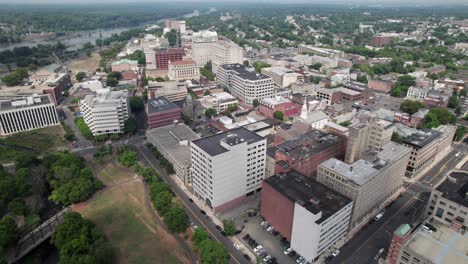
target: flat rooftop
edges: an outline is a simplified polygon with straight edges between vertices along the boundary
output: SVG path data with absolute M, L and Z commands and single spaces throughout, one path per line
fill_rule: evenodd
M 174 109 L 181 109 L 176 104 L 168 100 L 167 98 L 163 97 L 159 97 L 157 98 L 148 100 L 148 105 L 147 103 L 148 109 L 148 113 L 154 113 L 161 112 Z
M 468 207 L 468 172 L 452 172 L 447 179 L 442 182 L 436 189 L 437 191 L 442 192 L 442 197 L 443 197 L 458 204 L 465 206 L 463 207 Z
M 415 146 L 421 148 L 422 148 L 430 143 L 434 140 L 438 138 L 439 138 L 442 133 L 438 131 L 430 129 L 420 129 L 409 135 L 405 137 L 404 136 L 403 142 L 409 145 Z
M 312 178 L 303 175 L 296 171 L 292 170 L 286 174 L 282 174 L 267 178 L 265 182 L 293 202 L 298 203 L 309 211 L 314 214 L 322 213 L 321 218 L 316 222 L 318 225 L 340 210 L 344 207 L 352 202 L 352 200 L 318 182 Z
M 293 162 L 306 159 L 327 149 L 345 140 L 344 137 L 322 132 L 317 130 L 311 130 L 293 139 L 284 142 L 278 145 L 277 146 L 279 150 L 285 153 L 292 158 Z
M 179 123 L 153 129 L 146 132 L 147 137 L 155 141 L 164 148 L 164 152 L 168 153 L 173 159 L 182 165 L 191 163 L 191 155 L 190 150 L 187 145 L 192 141 L 201 138 L 187 126 L 185 124 Z
M 223 146 L 222 147 L 221 141 L 222 141 L 231 146 L 232 146 L 246 142 L 248 144 L 254 143 L 265 139 L 244 127 L 239 128 L 235 129 L 222 133 L 210 136 L 193 141 L 193 143 L 199 147 L 211 156 L 215 156 L 230 151 Z
M 0 96 L 0 111 L 6 111 L 25 108 L 37 106 L 42 105 L 50 104 L 52 103 L 49 95 L 30 95 L 26 96 Z
M 435 221 L 431 223 L 437 230 L 436 232 L 430 233 L 420 228 L 412 234 L 412 236 L 405 244 L 406 249 L 418 255 L 428 261 L 421 261 L 427 263 L 433 263 L 440 264 L 451 263 L 464 264 L 468 263 L 468 258 L 467 254 L 468 250 L 468 233 L 462 234 L 456 232 L 449 227 L 441 223 Z
M 348 164 L 335 158 L 330 159 L 321 163 L 320 166 L 324 167 L 341 175 L 357 185 L 362 186 L 377 175 L 379 171 L 386 167 L 387 165 L 400 159 L 405 153 L 409 153 L 409 149 L 396 143 L 391 142 L 386 144 L 380 152 L 367 152 L 363 153 L 362 158 L 351 164 Z

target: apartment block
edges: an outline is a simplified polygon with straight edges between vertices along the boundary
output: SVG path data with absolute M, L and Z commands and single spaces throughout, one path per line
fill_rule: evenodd
M 159 97 L 155 99 L 149 99 L 147 105 L 148 128 L 151 129 L 160 127 L 165 126 L 176 123 L 181 121 L 181 108 L 175 104 L 164 97 Z
M 173 62 L 183 60 L 185 56 L 185 48 L 169 48 L 165 49 L 161 48 L 159 49 L 151 49 L 145 50 L 146 64 L 146 68 L 149 70 L 167 70 L 168 68 L 169 62 Z
M 368 151 L 362 154 L 360 159 L 350 164 L 348 164 L 335 158 L 325 161 L 319 165 L 317 175 L 317 181 L 342 194 L 354 201 L 353 212 L 351 223 L 351 228 L 354 228 L 366 222 L 381 205 L 399 190 L 402 185 L 406 166 L 410 156 L 410 150 L 403 146 L 389 141 L 379 152 L 373 151 Z
M 188 93 L 186 85 L 184 82 L 173 81 L 159 82 L 153 81 L 149 81 L 148 86 L 148 99 L 154 99 L 158 97 L 164 97 L 172 102 L 184 100 Z
M 210 59 L 212 62 L 212 70 L 215 74 L 221 65 L 226 64 L 239 63 L 239 64 L 243 63 L 243 48 L 238 45 L 232 41 L 228 39 L 221 39 L 216 42 L 212 44 L 212 50 L 210 54 Z
M 114 61 L 111 63 L 111 67 L 112 71 L 116 72 L 129 71 L 137 71 L 138 69 L 138 61 L 136 60 L 124 59 L 120 59 L 122 60 Z
M 60 124 L 55 105 L 52 99 L 51 95 L 34 95 L 30 96 L 14 96 L 10 97 L 4 96 L 0 97 L 0 137 L 17 133 Z
M 168 67 L 168 76 L 170 80 L 180 81 L 189 80 L 199 80 L 200 78 L 200 70 L 199 68 L 193 60 L 189 59 L 190 60 L 183 60 L 179 61 L 169 62 Z
M 148 140 L 153 146 L 157 148 L 160 153 L 173 165 L 176 174 L 183 183 L 188 186 L 191 186 L 192 182 L 191 175 L 191 155 L 190 146 L 192 141 L 201 138 L 195 133 L 189 127 L 182 123 L 177 123 L 153 129 L 147 131 L 146 135 Z
M 203 201 L 216 212 L 222 211 L 245 201 L 246 195 L 251 195 L 260 190 L 265 173 L 266 145 L 266 139 L 243 127 L 217 134 L 196 140 L 192 141 L 191 148 L 193 191 L 196 196 Z
M 241 101 L 247 104 L 251 105 L 255 99 L 260 100 L 273 97 L 274 93 L 274 84 L 271 78 L 262 74 L 249 71 L 242 64 L 223 64 L 218 70 L 218 79 L 217 81 L 221 86 L 226 87 L 230 90 L 232 95 L 236 96 Z
M 447 178 L 432 191 L 427 208 L 427 213 L 436 220 L 443 223 L 458 232 L 462 231 L 466 232 L 468 228 L 468 172 L 453 172 L 446 177 Z
M 346 143 L 346 138 L 344 137 L 325 133 L 318 130 L 311 130 L 292 139 L 284 142 L 276 146 L 275 158 L 276 162 L 275 167 L 275 174 L 287 172 L 291 170 L 296 170 L 302 174 L 310 177 L 315 175 L 319 164 L 331 158 L 342 158 L 345 153 Z
M 201 31 L 193 33 L 192 40 L 192 53 L 193 59 L 199 67 L 205 66 L 208 62 L 212 60 L 213 52 L 213 48 L 212 44 L 218 42 L 218 35 L 216 32 L 208 31 Z
M 346 151 L 345 162 L 349 163 L 349 164 L 359 159 L 361 154 L 362 153 L 367 150 L 371 150 L 378 151 L 382 149 L 384 145 L 391 141 L 391 137 L 394 131 L 394 127 L 392 123 L 385 120 L 380 120 L 373 116 L 369 116 L 367 120 L 362 120 L 362 122 L 355 125 L 349 126 L 349 136 L 348 143 Z
M 80 108 L 85 122 L 93 134 L 95 136 L 109 134 L 123 133 L 123 130 L 125 121 L 129 118 L 130 112 L 128 101 L 128 93 L 125 91 L 111 91 L 107 89 L 101 89 L 95 94 L 86 95 L 80 102 Z
M 324 252 L 329 249 L 338 241 L 346 236 L 348 229 L 353 205 L 353 201 L 309 177 L 303 175 L 295 171 L 290 172 L 273 176 L 266 179 L 263 183 L 261 198 L 261 215 L 278 231 L 291 242 L 291 248 L 306 259 L 306 261 L 313 262 Z

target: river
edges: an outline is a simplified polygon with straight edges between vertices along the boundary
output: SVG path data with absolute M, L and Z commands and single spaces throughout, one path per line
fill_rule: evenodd
M 137 28 L 143 27 L 149 25 L 158 24 L 162 22 L 167 19 L 178 19 L 176 18 L 164 18 L 166 19 L 161 19 L 154 22 L 147 22 L 142 24 L 138 26 L 130 27 L 126 27 L 107 29 L 99 29 L 88 31 L 82 31 L 70 32 L 65 36 L 56 37 L 52 39 L 42 40 L 34 40 L 0 46 L 0 51 L 9 50 L 18 47 L 26 46 L 31 47 L 35 46 L 39 44 L 47 45 L 51 45 L 55 44 L 59 41 L 67 46 L 67 50 L 76 50 L 80 48 L 85 44 L 89 42 L 94 45 L 96 40 L 100 38 L 107 38 L 112 36 L 112 34 L 118 34 L 124 31 Z M 183 15 L 183 18 L 188 18 L 200 15 L 200 11 L 196 10 L 194 12 Z M 211 7 L 209 10 L 202 14 L 208 14 L 217 10 Z

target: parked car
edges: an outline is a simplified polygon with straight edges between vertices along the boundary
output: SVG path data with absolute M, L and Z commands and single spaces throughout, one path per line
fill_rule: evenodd
M 293 250 L 291 248 L 287 248 L 283 253 L 286 255 L 287 255 Z
M 254 248 L 254 252 L 258 252 L 259 250 L 263 249 L 262 245 L 258 245 L 258 246 Z
M 275 236 L 278 236 L 279 234 L 279 232 L 275 230 L 276 231 L 274 231 L 271 233 Z
M 204 210 L 200 210 L 200 212 L 202 215 L 206 215 L 206 212 Z
M 245 235 L 241 238 L 245 241 L 247 241 L 250 237 L 250 235 L 248 234 Z
M 340 250 L 338 249 L 336 249 L 332 254 L 333 257 L 335 257 L 339 255 L 340 254 Z
M 249 255 L 245 254 L 243 256 L 246 260 L 250 261 L 251 259 Z
M 296 260 L 296 263 L 300 263 L 305 259 L 301 256 L 298 256 Z
M 267 230 L 268 232 L 272 232 L 274 229 L 275 228 L 271 226 L 267 228 Z
M 271 256 L 270 255 L 266 255 L 263 259 L 264 262 L 266 262 L 270 260 L 271 258 Z
M 295 257 L 296 253 L 294 250 L 292 251 L 288 254 L 288 255 L 293 258 Z
M 226 235 L 225 231 L 221 231 L 221 234 L 225 237 L 227 237 L 227 233 Z
M 383 215 L 384 214 L 380 213 L 376 215 L 374 219 L 376 221 L 380 220 L 383 216 Z
M 241 250 L 241 249 L 240 245 L 239 245 L 235 243 L 233 245 L 237 250 Z
M 334 256 L 330 255 L 328 256 L 324 259 L 324 263 L 326 263 L 330 262 L 333 258 L 333 257 Z
M 380 248 L 378 252 L 374 258 L 375 261 L 376 259 L 376 261 L 382 256 L 385 251 L 385 250 L 384 248 Z
M 219 231 L 223 230 L 222 229 L 219 225 L 216 225 L 215 228 Z
M 189 198 L 189 200 L 188 198 L 189 202 L 193 203 L 194 202 L 193 199 Z
M 269 224 L 268 223 L 267 221 L 263 221 L 262 223 L 261 221 L 261 226 L 264 227 Z

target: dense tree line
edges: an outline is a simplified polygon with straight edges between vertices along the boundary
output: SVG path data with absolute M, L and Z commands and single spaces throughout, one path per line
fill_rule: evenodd
M 208 233 L 205 229 L 199 227 L 195 229 L 193 236 L 193 241 L 195 249 L 199 251 L 202 264 L 210 264 L 214 263 L 219 264 L 225 264 L 229 263 L 230 257 L 229 253 L 224 245 L 211 239 Z

